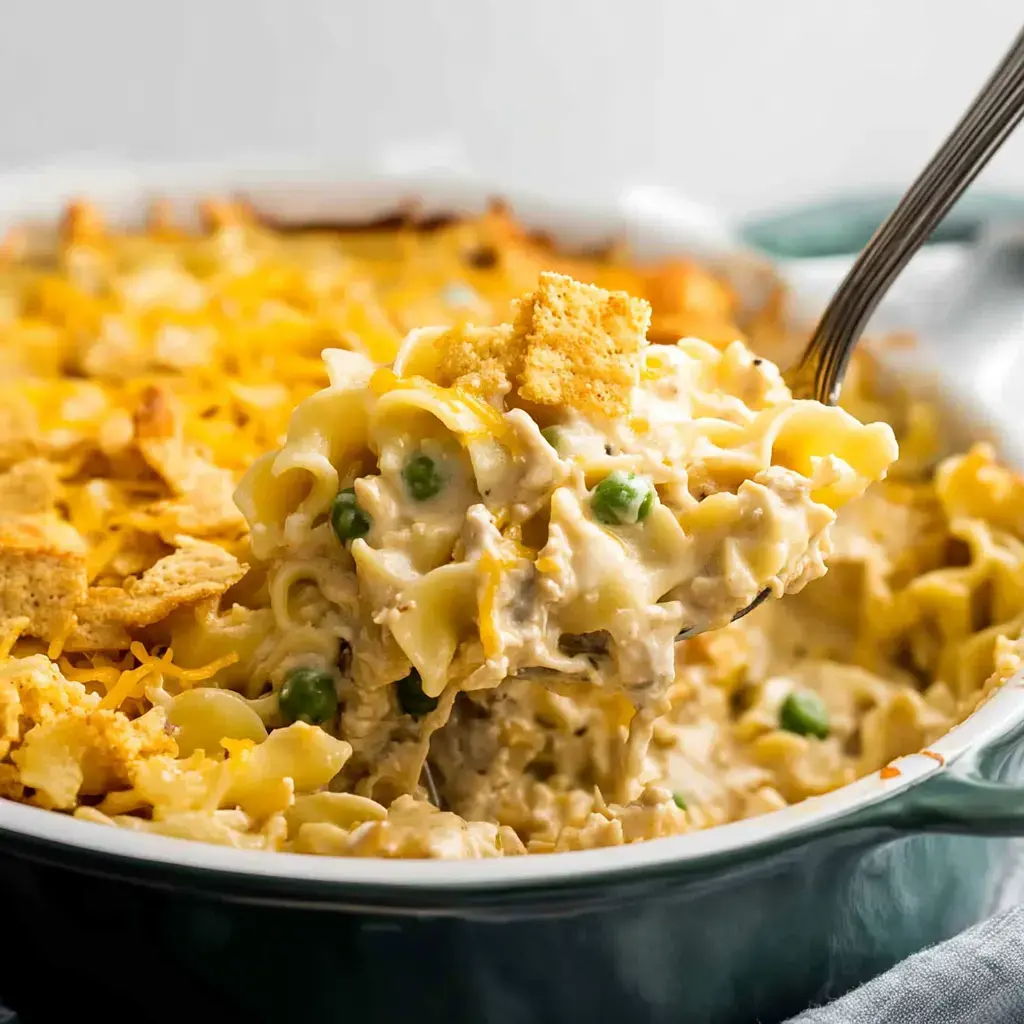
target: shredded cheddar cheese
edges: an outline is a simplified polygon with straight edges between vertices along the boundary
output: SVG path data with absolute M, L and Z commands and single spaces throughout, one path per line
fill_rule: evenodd
M 173 650 L 170 648 L 158 659 L 143 649 L 139 650 L 133 646 L 133 653 L 142 664 L 148 664 L 163 675 L 179 680 L 182 685 L 193 684 L 214 678 L 218 672 L 237 663 L 239 659 L 238 652 L 230 652 L 203 665 L 195 668 L 184 668 L 173 663 Z
M 488 551 L 480 556 L 478 565 L 482 580 L 480 592 L 478 617 L 481 641 L 485 657 L 490 658 L 498 656 L 501 648 L 500 639 L 496 623 L 497 609 L 497 596 L 508 566 Z
M 47 648 L 47 657 L 56 662 L 63 652 L 64 646 L 78 624 L 74 614 L 70 614 L 65 617 L 64 623 L 54 635 Z
M 148 661 L 135 669 L 122 671 L 117 681 L 113 686 L 102 698 L 99 705 L 100 709 L 117 709 L 128 700 L 139 695 L 141 684 L 147 677 L 153 673 L 155 667 L 153 661 Z
M 113 666 L 97 666 L 89 668 L 74 667 L 66 658 L 62 657 L 59 662 L 60 669 L 65 678 L 76 682 L 87 683 L 99 683 L 106 691 L 113 690 L 124 671 Z

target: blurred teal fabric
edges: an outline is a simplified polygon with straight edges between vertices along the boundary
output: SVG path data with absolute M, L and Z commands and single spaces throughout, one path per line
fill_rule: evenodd
M 786 1024 L 1017 1024 L 1024 1021 L 1024 907 L 1017 907 L 976 926 L 953 939 L 912 956 L 883 975 L 829 1005 L 807 1010 Z

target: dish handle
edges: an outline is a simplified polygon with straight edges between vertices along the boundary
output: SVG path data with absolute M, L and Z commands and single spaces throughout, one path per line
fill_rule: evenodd
M 979 836 L 1024 836 L 1024 724 L 1004 734 L 984 748 L 967 753 L 893 799 L 868 807 L 864 824 L 896 827 L 899 831 L 968 834 Z

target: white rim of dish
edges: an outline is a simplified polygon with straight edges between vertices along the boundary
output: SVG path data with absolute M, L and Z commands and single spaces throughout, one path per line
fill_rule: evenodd
M 809 831 L 905 791 L 972 750 L 981 749 L 1024 719 L 1024 686 L 1018 675 L 958 726 L 931 745 L 930 754 L 911 754 L 893 761 L 885 780 L 878 771 L 835 791 L 765 815 L 683 835 L 610 848 L 544 855 L 456 861 L 366 859 L 238 850 L 197 841 L 137 833 L 73 819 L 62 814 L 0 799 L 0 831 L 91 854 L 229 876 L 378 889 L 462 890 L 566 883 L 697 862 Z M 64 202 L 79 195 L 138 214 L 150 196 L 194 197 L 240 190 L 270 201 L 292 199 L 297 188 L 302 202 L 318 207 L 364 209 L 367 203 L 392 211 L 398 200 L 417 194 L 429 210 L 477 208 L 489 197 L 502 196 L 529 222 L 549 225 L 553 214 L 571 230 L 601 238 L 623 232 L 653 253 L 690 252 L 705 258 L 742 261 L 764 271 L 764 261 L 739 250 L 729 229 L 699 206 L 657 190 L 635 189 L 584 204 L 571 198 L 525 194 L 516 188 L 444 170 L 354 171 L 277 159 L 241 166 L 236 164 L 52 168 L 0 177 L 0 220 L 55 216 Z

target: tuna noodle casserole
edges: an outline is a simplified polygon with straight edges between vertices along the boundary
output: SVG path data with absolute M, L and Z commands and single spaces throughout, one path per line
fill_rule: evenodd
M 521 230 L 505 209 L 442 225 L 276 232 L 231 205 L 208 203 L 202 232 L 185 232 L 157 205 L 145 233 L 109 232 L 91 207 L 73 205 L 57 238 L 15 232 L 0 251 L 0 793 L 91 822 L 248 848 L 350 856 L 478 857 L 572 850 L 663 837 L 763 813 L 838 787 L 943 734 L 1016 669 L 1024 606 L 1024 483 L 982 446 L 942 460 L 934 410 L 903 395 L 880 397 L 869 356 L 859 356 L 841 410 L 792 399 L 773 361 L 782 334 L 769 309 L 741 332 L 727 286 L 686 261 L 640 267 L 619 252 L 568 258 Z M 742 620 L 729 621 L 765 589 L 771 598 Z

